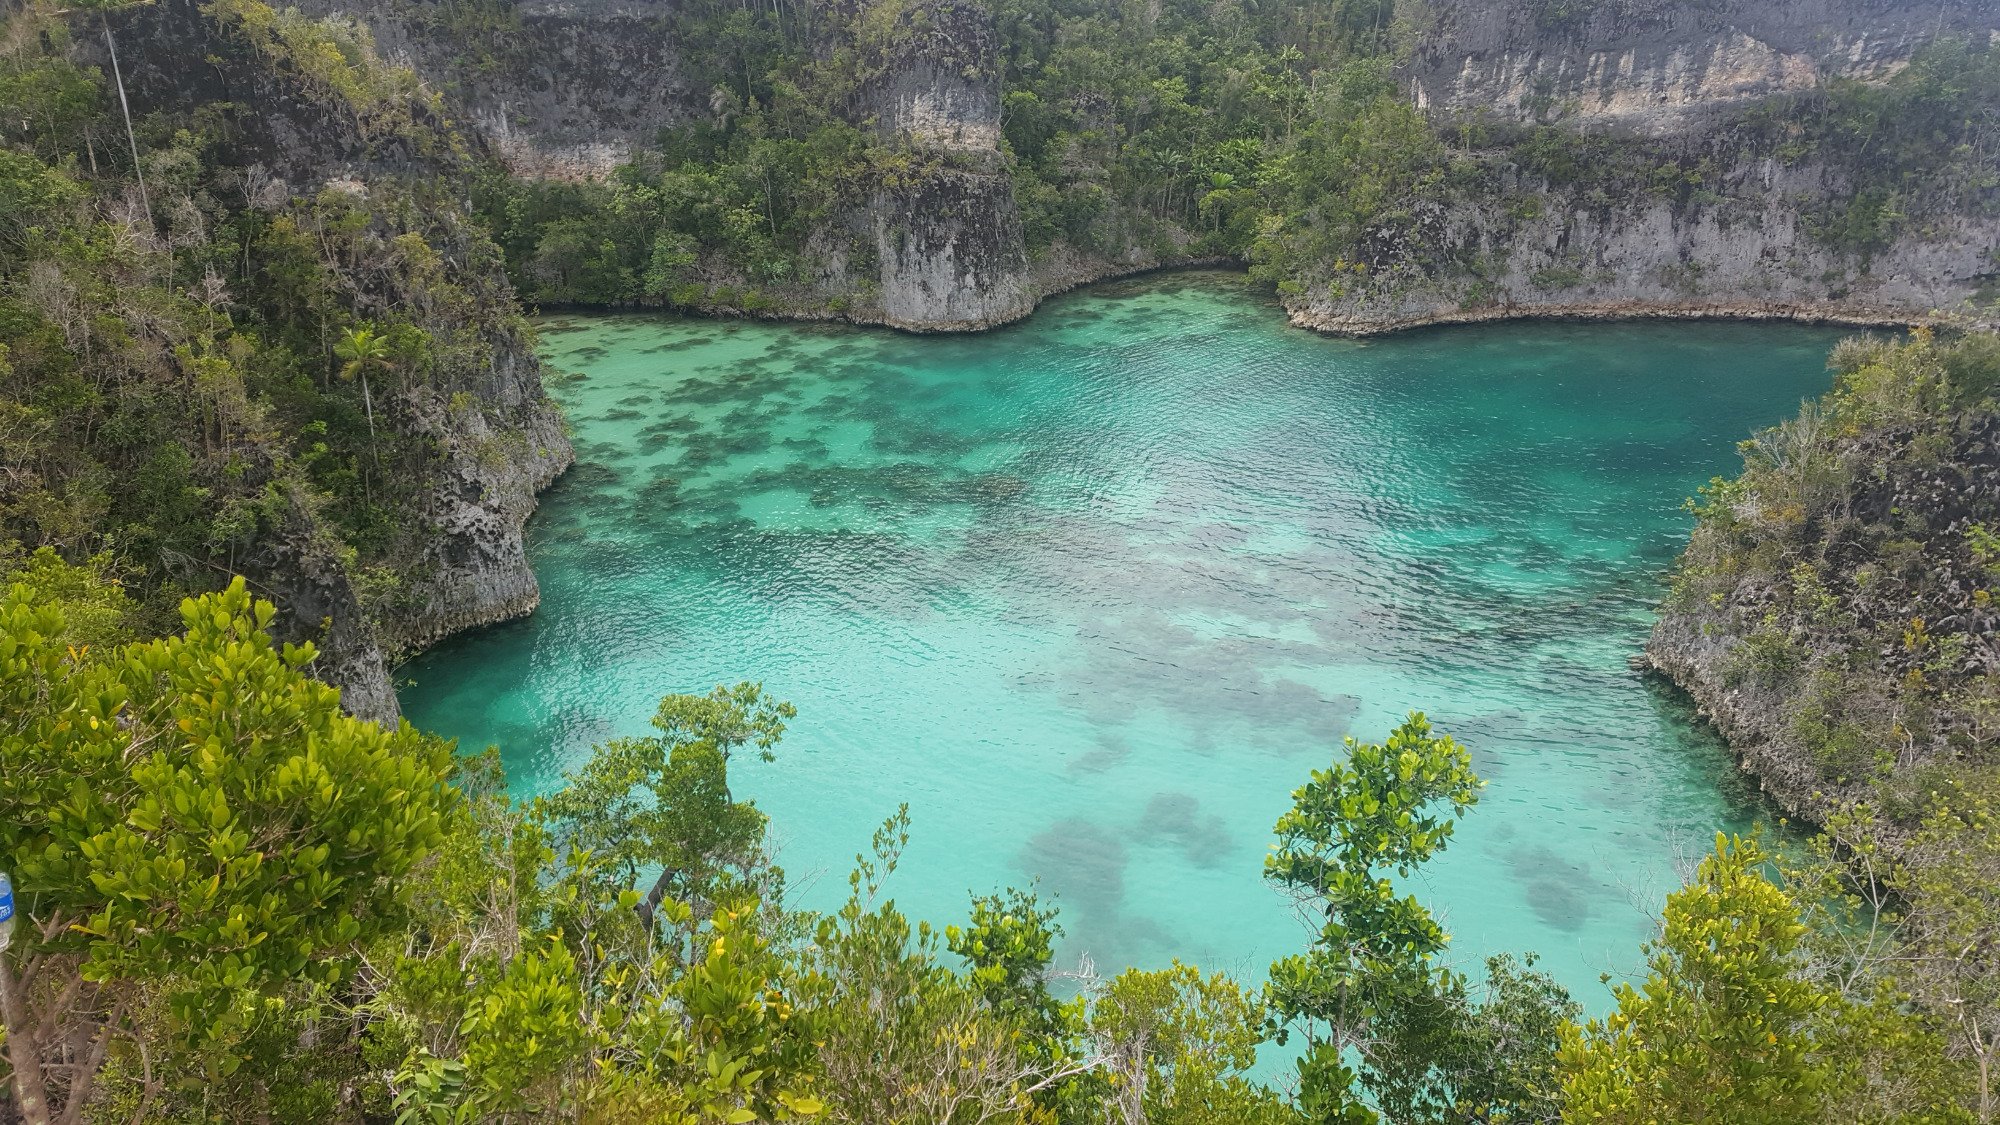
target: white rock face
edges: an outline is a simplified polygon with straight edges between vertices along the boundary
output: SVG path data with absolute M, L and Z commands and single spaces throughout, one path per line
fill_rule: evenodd
M 917 330 L 963 330 L 995 326 L 1025 316 L 1035 305 L 1017 212 L 1006 177 L 990 172 L 941 169 L 906 187 L 878 190 L 871 207 L 880 268 L 881 319 L 886 325 Z
M 476 112 L 471 120 L 502 164 L 512 174 L 526 178 L 579 182 L 603 179 L 631 157 L 632 143 L 624 138 L 618 138 L 562 143 L 514 128 L 505 105 L 496 109 Z
M 892 145 L 908 150 L 917 168 L 888 180 L 871 193 L 868 209 L 878 264 L 879 321 L 905 329 L 957 331 L 989 327 L 1026 316 L 1036 303 L 1017 206 L 1000 151 L 1000 103 L 998 43 L 989 10 L 965 0 L 932 0 L 911 16 L 911 34 L 890 47 L 882 74 L 868 94 L 879 135 Z
M 1697 126 L 1707 117 L 1758 99 L 1813 90 L 1832 77 L 1882 81 L 1901 69 L 1916 50 L 1939 35 L 1964 34 L 1987 37 L 2000 32 L 2000 6 L 1848 0 L 1740 0 L 1722 6 L 1640 0 L 1607 3 L 1575 23 L 1549 25 L 1539 5 L 1521 0 L 1497 3 L 1446 0 L 1438 5 L 1436 32 L 1423 44 L 1409 76 L 1414 104 L 1433 111 L 1484 112 L 1520 119 L 1560 119 L 1619 127 L 1659 137 Z
M 944 74 L 941 67 L 923 66 L 895 80 L 881 99 L 879 131 L 918 147 L 945 150 L 976 150 L 997 151 L 1001 135 L 999 115 L 997 82 L 975 83 L 959 75 Z
M 1807 234 L 1795 204 L 1799 195 L 1823 196 L 1838 189 L 1824 167 L 1772 167 L 1761 161 L 1734 170 L 1740 184 L 1755 185 L 1750 206 L 1737 199 L 1710 206 L 1677 205 L 1660 198 L 1606 209 L 1588 208 L 1554 194 L 1541 216 L 1525 221 L 1507 217 L 1495 203 L 1467 206 L 1432 215 L 1433 237 L 1449 245 L 1474 247 L 1499 267 L 1485 278 L 1441 277 L 1416 269 L 1392 269 L 1333 288 L 1321 286 L 1291 304 L 1294 323 L 1327 331 L 1369 333 L 1416 325 L 1552 315 L 1776 318 L 1861 323 L 1901 323 L 1954 312 L 1995 270 L 1992 253 L 2000 244 L 2000 217 L 1958 215 L 1905 235 L 1868 260 L 1866 270 Z

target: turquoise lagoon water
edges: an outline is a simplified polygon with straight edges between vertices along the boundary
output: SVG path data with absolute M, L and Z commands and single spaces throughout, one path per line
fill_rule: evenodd
M 1716 740 L 1629 668 L 1691 520 L 1680 504 L 1702 482 L 1737 465 L 1734 443 L 1823 389 L 1831 330 L 1730 324 L 1525 324 L 1432 331 L 1361 343 L 1301 333 L 1229 275 L 1176 275 L 1057 299 L 1024 324 L 970 338 L 629 315 L 550 319 L 544 345 L 574 427 L 578 461 L 530 525 L 545 602 L 533 618 L 457 638 L 408 667 L 403 699 L 412 721 L 475 746 L 500 745 L 517 791 L 546 790 L 599 739 L 643 731 L 659 695 L 753 678 L 800 710 L 775 763 L 740 762 L 735 785 L 763 808 L 799 904 L 826 908 L 845 897 L 848 865 L 881 820 L 908 802 L 913 839 L 888 889 L 908 912 L 943 924 L 964 917 L 968 894 L 1036 881 L 1063 909 L 1064 956 L 1108 968 L 1183 959 L 1260 979 L 1273 958 L 1302 947 L 1310 928 L 1259 875 L 1273 824 L 1310 771 L 1338 754 L 1342 734 L 1377 740 L 1412 708 L 1467 743 L 1489 787 L 1447 853 L 1413 883 L 1446 919 L 1458 961 L 1530 949 L 1594 1010 L 1607 1004 L 1600 973 L 1631 973 L 1682 854 L 1759 816 Z

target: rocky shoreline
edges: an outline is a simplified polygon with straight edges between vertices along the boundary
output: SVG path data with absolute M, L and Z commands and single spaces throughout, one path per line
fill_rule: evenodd
M 1713 301 L 1674 303 L 1643 301 L 1589 301 L 1572 303 L 1504 304 L 1410 316 L 1384 317 L 1330 315 L 1307 308 L 1288 308 L 1290 323 L 1296 327 L 1343 337 L 1374 337 L 1431 327 L 1529 320 L 1609 321 L 1632 320 L 1703 320 L 1776 321 L 1860 327 L 1905 327 L 1936 324 L 1952 318 L 1935 310 L 1898 309 L 1878 306 L 1848 305 L 1837 302 L 1796 304 L 1788 303 Z
M 1293 327 L 1335 337 L 1372 338 L 1428 328 L 1529 320 L 1566 321 L 1719 320 L 1753 322 L 1780 322 L 1864 328 L 1901 328 L 1955 324 L 1983 327 L 1964 315 L 1928 307 L 1842 302 L 1789 302 L 1713 300 L 1677 302 L 1634 299 L 1538 303 L 1504 303 L 1415 314 L 1381 315 L 1335 313 L 1282 301 L 1287 320 Z M 1228 256 L 1203 256 L 1126 265 L 1103 262 L 1036 273 L 1034 304 L 1010 315 L 974 322 L 899 322 L 866 309 L 838 311 L 815 304 L 750 310 L 734 308 L 678 308 L 662 304 L 544 306 L 543 313 L 592 313 L 610 311 L 653 311 L 687 316 L 802 323 L 836 323 L 929 335 L 977 334 L 1028 320 L 1050 298 L 1092 286 L 1159 274 L 1205 270 L 1242 272 L 1246 264 Z
M 1785 816 L 1817 826 L 1847 802 L 1843 793 L 1829 791 L 1811 762 L 1787 744 L 1783 730 L 1784 699 L 1750 685 L 1730 685 L 1724 672 L 1737 636 L 1712 620 L 1663 607 L 1638 663 L 1646 673 L 1657 676 L 1693 702 L 1697 717 L 1709 723 L 1728 746 L 1740 771 L 1756 780 L 1759 788 Z

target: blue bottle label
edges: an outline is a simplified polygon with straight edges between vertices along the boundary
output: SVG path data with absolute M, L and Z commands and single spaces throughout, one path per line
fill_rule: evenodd
M 5 922 L 11 920 L 14 914 L 14 898 L 11 882 L 3 877 L 0 877 L 0 922 Z

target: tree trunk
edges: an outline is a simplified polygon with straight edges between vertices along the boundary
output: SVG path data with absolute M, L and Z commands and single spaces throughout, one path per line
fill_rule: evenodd
M 644 899 L 634 908 L 650 941 L 655 929 L 655 915 L 660 904 L 664 900 L 669 883 L 674 873 L 673 869 L 668 868 L 663 870 Z
M 125 91 L 115 49 L 115 44 L 108 22 L 108 13 L 104 18 L 104 32 L 117 86 L 134 164 L 134 172 L 149 226 L 154 223 L 140 165 L 140 159 Z
M 105 1059 L 110 1041 L 122 1019 L 126 1004 L 122 1000 L 114 1009 L 93 1040 L 89 1055 L 73 1080 L 67 1096 L 67 1105 L 58 1125 L 81 1125 L 84 1113 L 89 1102 L 92 1084 Z
M 42 1072 L 39 1048 L 22 1002 L 10 959 L 0 951 L 0 1018 L 7 1031 L 6 1046 L 9 1065 L 13 1072 L 15 1100 L 24 1125 L 50 1125 L 51 1119 Z

